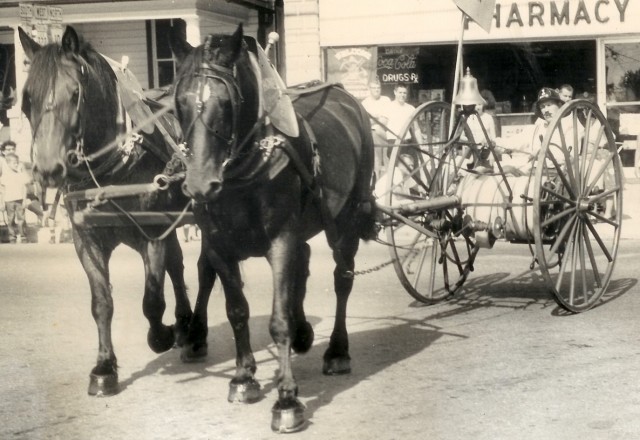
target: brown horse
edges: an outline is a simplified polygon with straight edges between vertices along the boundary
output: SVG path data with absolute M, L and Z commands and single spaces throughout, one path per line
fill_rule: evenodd
M 292 371 L 291 351 L 306 352 L 313 342 L 313 329 L 306 319 L 303 307 L 310 254 L 307 240 L 324 229 L 335 259 L 334 280 L 337 304 L 334 328 L 324 358 L 323 373 L 328 374 L 350 373 L 346 311 L 347 301 L 353 285 L 354 261 L 360 239 L 375 236 L 371 184 L 373 148 L 369 118 L 359 102 L 339 86 L 316 87 L 314 92 L 296 94 L 293 104 L 298 115 L 299 137 L 288 136 L 269 123 L 268 96 L 261 94 L 255 40 L 243 38 L 242 25 L 234 34 L 208 36 L 204 45 L 193 49 L 177 31 L 172 34 L 172 47 L 181 67 L 175 83 L 176 113 L 182 127 L 187 152 L 184 190 L 195 200 L 194 213 L 202 232 L 202 252 L 198 263 L 200 288 L 192 322 L 183 353 L 188 358 L 206 355 L 206 307 L 215 278 L 214 271 L 220 276 L 227 303 L 227 315 L 234 331 L 237 354 L 235 375 L 231 382 L 229 400 L 252 401 L 259 397 L 259 386 L 254 378 L 256 363 L 250 346 L 249 327 L 249 307 L 244 295 L 238 262 L 252 256 L 265 256 L 272 268 L 274 297 L 269 329 L 278 351 L 279 367 L 277 380 L 278 398 L 273 410 L 272 429 L 282 432 L 299 431 L 304 425 L 304 407 L 297 398 L 298 386 Z
M 82 42 L 72 27 L 67 27 L 60 43 L 41 46 L 19 28 L 20 40 L 31 63 L 23 94 L 23 111 L 31 123 L 33 138 L 32 152 L 34 176 L 45 186 L 59 188 L 64 192 L 88 190 L 99 186 L 144 183 L 151 183 L 156 175 L 162 173 L 171 152 L 158 128 L 144 134 L 142 142 L 137 143 L 126 156 L 119 148 L 85 163 L 69 164 L 70 152 L 89 157 L 113 141 L 123 131 L 116 76 L 109 63 L 87 43 Z M 76 252 L 88 277 L 92 298 L 92 313 L 97 325 L 99 348 L 97 362 L 91 373 L 89 391 L 90 395 L 110 395 L 118 392 L 117 362 L 111 338 L 111 323 L 114 309 L 109 278 L 109 260 L 115 247 L 122 242 L 139 252 L 144 262 L 145 276 L 143 311 L 149 322 L 148 343 L 153 352 L 162 352 L 171 348 L 177 340 L 183 339 L 192 314 L 184 282 L 182 253 L 175 231 L 164 240 L 151 239 L 160 235 L 164 228 L 134 225 L 113 227 L 90 227 L 72 223 L 72 233 Z M 104 211 L 179 210 L 188 202 L 178 186 L 152 196 L 131 197 L 108 203 L 99 208 Z M 176 298 L 176 327 L 163 324 L 162 319 L 165 310 L 164 287 L 165 269 L 171 278 Z M 85 206 L 65 200 L 70 217 Z

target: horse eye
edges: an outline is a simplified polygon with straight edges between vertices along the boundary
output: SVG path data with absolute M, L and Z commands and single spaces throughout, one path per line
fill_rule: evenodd
M 80 97 L 80 93 L 79 89 L 75 89 L 73 92 L 72 97 L 72 101 L 73 103 L 77 103 L 78 102 Z

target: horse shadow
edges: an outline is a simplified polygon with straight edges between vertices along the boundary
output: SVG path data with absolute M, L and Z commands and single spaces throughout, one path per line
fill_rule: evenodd
M 390 367 L 423 351 L 444 335 L 467 339 L 466 335 L 445 332 L 435 325 L 426 323 L 427 319 L 407 319 L 399 317 L 357 317 L 359 321 L 375 322 L 377 328 L 350 333 L 350 351 L 353 366 L 351 374 L 339 376 L 326 376 L 322 374 L 322 357 L 329 345 L 329 335 L 317 330 L 315 341 L 308 354 L 294 355 L 292 364 L 300 387 L 300 396 L 305 403 L 309 420 L 316 410 L 331 403 L 338 395 Z M 120 382 L 120 392 L 125 390 L 139 379 L 153 375 L 175 375 L 188 374 L 189 378 L 181 379 L 177 383 L 188 382 L 213 377 L 231 380 L 235 371 L 235 348 L 232 331 L 228 323 L 221 323 L 209 328 L 209 354 L 205 361 L 195 364 L 183 363 L 175 349 L 157 356 L 144 367 Z M 252 343 L 259 371 L 262 364 L 271 363 L 276 365 L 270 378 L 261 380 L 261 400 L 277 389 L 277 353 L 268 331 L 254 331 L 252 333 Z M 251 329 L 267 328 L 270 315 L 251 317 Z M 315 328 L 323 319 L 308 315 L 308 320 Z
M 231 380 L 235 371 L 235 365 L 227 368 L 222 368 L 218 366 L 235 360 L 236 352 L 233 333 L 229 323 L 224 321 L 209 327 L 207 340 L 208 344 L 208 355 L 200 362 L 184 363 L 180 357 L 180 348 L 176 347 L 166 352 L 160 354 L 151 361 L 143 368 L 134 372 L 127 378 L 119 382 L 120 393 L 125 390 L 139 379 L 156 374 L 167 375 L 178 375 L 192 373 L 197 373 L 179 382 L 184 382 L 202 379 L 206 377 L 213 376 L 224 378 Z M 251 334 L 251 344 L 255 354 L 274 345 L 270 335 L 268 331 L 260 331 L 268 328 L 270 316 L 252 316 L 250 320 Z M 321 320 L 319 318 L 308 317 L 309 322 L 313 325 Z M 258 366 L 266 361 L 257 361 Z
M 444 336 L 466 339 L 466 335 L 447 332 L 435 325 L 427 323 L 427 319 L 410 319 L 398 317 L 359 317 L 358 319 L 372 319 L 380 328 L 350 333 L 350 354 L 352 358 L 352 371 L 349 375 L 335 376 L 326 376 L 321 373 L 322 355 L 328 346 L 328 339 L 312 347 L 313 353 L 295 357 L 293 363 L 300 390 L 299 395 L 305 404 L 309 421 L 311 422 L 316 411 L 332 403 L 337 396 L 393 366 L 422 352 Z M 275 377 L 272 386 L 276 386 Z
M 324 318 L 308 315 L 307 318 L 316 331 L 315 341 L 309 352 L 303 355 L 294 355 L 293 366 L 300 388 L 300 397 L 305 401 L 309 421 L 317 410 L 329 404 L 340 394 L 392 366 L 412 357 L 426 349 L 443 336 L 467 339 L 466 335 L 446 332 L 435 324 L 438 320 L 487 308 L 503 308 L 518 310 L 533 308 L 542 310 L 549 309 L 552 316 L 571 316 L 575 315 L 557 304 L 541 274 L 533 269 L 514 275 L 504 272 L 489 274 L 469 279 L 463 288 L 447 304 L 454 307 L 439 307 L 434 309 L 435 313 L 415 319 L 392 316 L 383 317 L 349 316 L 361 322 L 375 322 L 376 328 L 349 333 L 353 369 L 351 374 L 342 376 L 324 376 L 321 371 L 322 356 L 328 346 L 329 334 L 317 329 Z M 120 383 L 121 392 L 139 379 L 156 374 L 165 375 L 189 375 L 177 383 L 189 382 L 213 377 L 230 381 L 235 373 L 235 347 L 232 330 L 228 322 L 224 321 L 209 328 L 209 354 L 203 362 L 193 364 L 181 362 L 178 349 L 161 354 Z M 258 368 L 273 368 L 273 376 L 259 379 L 262 385 L 261 400 L 277 388 L 277 355 L 275 346 L 268 331 L 269 315 L 251 316 L 252 342 Z M 597 308 L 621 296 L 637 285 L 638 279 L 623 278 L 611 281 Z M 426 305 L 414 302 L 411 307 L 421 307 Z

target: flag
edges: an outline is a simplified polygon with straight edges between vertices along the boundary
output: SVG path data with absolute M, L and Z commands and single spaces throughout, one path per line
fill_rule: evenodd
M 453 0 L 456 5 L 459 9 L 473 20 L 482 28 L 487 32 L 490 32 L 492 20 L 494 12 L 496 0 Z

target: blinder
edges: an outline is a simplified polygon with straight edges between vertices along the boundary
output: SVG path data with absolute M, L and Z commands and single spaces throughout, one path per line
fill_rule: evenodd
M 240 108 L 244 101 L 242 93 L 236 77 L 236 71 L 235 66 L 230 68 L 222 65 L 207 63 L 202 63 L 194 75 L 198 82 L 196 89 L 196 108 L 197 114 L 185 132 L 185 139 L 186 139 L 193 129 L 198 119 L 203 124 L 207 131 L 225 144 L 227 149 L 226 156 L 223 167 L 240 156 L 240 152 L 248 140 L 252 137 L 255 130 L 253 128 L 240 143 L 237 136 L 238 131 Z M 214 128 L 210 126 L 203 120 L 203 116 L 209 97 L 205 95 L 207 89 L 206 87 L 210 81 L 218 81 L 222 83 L 228 91 L 231 99 L 232 115 L 231 127 L 232 131 L 231 137 L 227 138 L 218 133 Z M 191 157 L 191 152 L 185 140 L 181 145 L 180 147 L 185 157 Z

